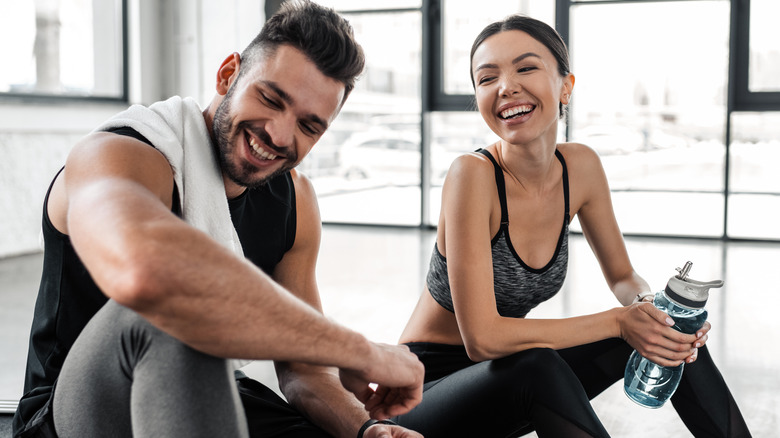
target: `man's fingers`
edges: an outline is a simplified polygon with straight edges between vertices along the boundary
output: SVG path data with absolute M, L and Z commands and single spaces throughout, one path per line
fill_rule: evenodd
M 382 399 L 382 403 L 373 404 L 370 409 L 367 408 L 371 417 L 377 419 L 382 419 L 389 418 L 404 414 L 410 411 L 421 401 L 421 397 L 417 397 L 414 393 L 402 390 L 392 390 Z
M 379 386 L 370 396 L 365 402 L 364 400 L 365 409 L 370 412 L 376 408 L 376 407 L 386 403 L 385 399 L 389 389 L 385 387 Z

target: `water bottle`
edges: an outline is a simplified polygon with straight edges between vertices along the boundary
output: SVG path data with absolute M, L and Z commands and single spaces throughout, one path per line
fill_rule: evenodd
M 702 282 L 686 278 L 693 263 L 687 261 L 683 268 L 676 268 L 679 274 L 669 279 L 665 289 L 656 293 L 653 303 L 656 307 L 665 312 L 675 321 L 674 329 L 687 334 L 694 334 L 706 322 L 707 312 L 704 308 L 708 298 L 710 288 L 720 288 L 723 284 L 722 280 Z M 659 408 L 672 396 L 679 384 L 683 372 L 684 364 L 673 367 L 660 366 L 643 357 L 634 349 L 625 368 L 624 383 L 624 391 L 629 398 L 640 405 L 649 408 Z

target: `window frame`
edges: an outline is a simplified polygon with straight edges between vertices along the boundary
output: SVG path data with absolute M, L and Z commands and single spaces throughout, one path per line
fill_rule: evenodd
M 751 0 L 731 0 L 732 7 L 731 28 L 732 39 L 730 49 L 730 93 L 729 97 L 730 103 L 729 112 L 755 112 L 780 111 L 780 92 L 758 92 L 749 90 L 749 79 L 750 67 L 749 63 L 750 51 L 750 18 Z
M 120 48 L 121 52 L 120 57 L 122 60 L 120 93 L 118 96 L 96 95 L 74 95 L 64 94 L 40 93 L 0 92 L 0 103 L 15 102 L 57 103 L 78 102 L 92 102 L 125 103 L 129 103 L 129 47 L 128 0 L 117 0 L 119 3 L 119 8 L 121 27 L 120 31 L 121 43 Z

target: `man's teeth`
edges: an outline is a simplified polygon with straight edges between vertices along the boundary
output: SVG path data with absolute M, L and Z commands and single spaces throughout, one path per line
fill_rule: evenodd
M 530 112 L 534 108 L 530 105 L 521 105 L 516 107 L 510 108 L 501 112 L 499 117 L 506 119 L 514 116 L 518 114 Z
M 255 153 L 261 158 L 267 160 L 272 160 L 277 158 L 278 156 L 270 153 L 266 151 L 259 146 L 254 138 L 250 138 L 249 143 Z

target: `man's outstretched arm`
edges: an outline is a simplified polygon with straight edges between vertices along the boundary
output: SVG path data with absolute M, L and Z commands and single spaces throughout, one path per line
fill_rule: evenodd
M 419 370 L 400 354 L 390 355 L 358 333 L 331 322 L 315 309 L 298 299 L 249 262 L 237 256 L 202 232 L 190 226 L 171 213 L 172 172 L 165 158 L 153 148 L 132 138 L 106 133 L 95 133 L 74 147 L 50 203 L 56 226 L 70 236 L 75 249 L 99 287 L 110 298 L 142 315 L 153 324 L 191 347 L 215 356 L 251 359 L 268 359 L 334 366 L 349 375 L 392 387 L 412 388 L 421 395 Z M 375 363 L 392 358 L 402 368 L 391 372 Z

